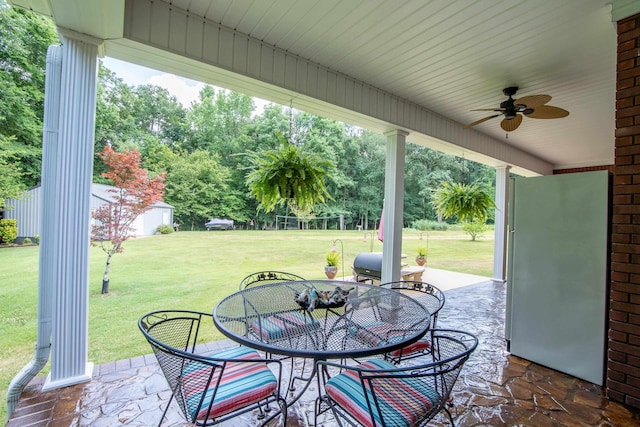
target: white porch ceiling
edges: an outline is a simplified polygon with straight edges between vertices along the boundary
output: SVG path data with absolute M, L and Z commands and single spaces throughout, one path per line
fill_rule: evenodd
M 501 90 L 508 86 L 520 86 L 517 97 L 534 94 L 547 94 L 553 97 L 549 104 L 570 110 L 569 118 L 550 120 L 525 118 L 521 126 L 506 139 L 497 117 L 464 132 L 494 139 L 498 146 L 505 144 L 548 163 L 554 169 L 613 164 L 615 117 L 616 33 L 611 14 L 611 0 L 477 0 L 412 0 L 400 1 L 366 0 L 156 0 L 243 34 L 374 87 L 463 125 L 492 113 L 469 111 L 475 108 L 493 108 L 506 99 Z M 187 58 L 167 60 L 121 39 L 125 9 L 123 0 L 12 0 L 13 4 L 30 8 L 54 17 L 58 25 L 105 40 L 106 55 L 228 87 L 224 82 L 206 81 L 205 66 Z M 280 97 L 276 92 L 249 93 L 279 102 L 290 98 L 290 91 L 284 91 Z M 418 136 L 414 141 L 440 149 L 449 145 Z M 358 122 L 345 113 L 341 119 L 350 123 Z M 449 146 L 445 151 L 457 152 Z M 333 117 L 341 118 L 340 110 Z M 502 162 L 484 162 L 495 165 Z

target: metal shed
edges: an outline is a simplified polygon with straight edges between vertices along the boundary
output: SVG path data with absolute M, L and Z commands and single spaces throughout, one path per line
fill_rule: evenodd
M 3 216 L 8 219 L 16 219 L 18 227 L 18 238 L 33 237 L 41 234 L 40 229 L 41 201 L 41 186 L 36 186 L 27 191 L 21 199 L 7 199 L 7 206 Z M 173 206 L 163 202 L 158 202 L 149 210 L 137 218 L 134 224 L 135 236 L 155 235 L 158 225 L 173 225 Z M 116 188 L 108 185 L 93 183 L 91 189 L 91 211 L 105 204 L 114 202 L 112 195 L 108 190 Z

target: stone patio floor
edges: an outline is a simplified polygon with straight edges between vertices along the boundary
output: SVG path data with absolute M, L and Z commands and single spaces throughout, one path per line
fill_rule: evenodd
M 605 397 L 601 387 L 511 355 L 506 350 L 504 337 L 505 285 L 488 281 L 445 290 L 446 303 L 439 317 L 438 327 L 467 330 L 479 336 L 479 346 L 465 365 L 454 390 L 452 412 L 456 425 L 461 427 L 482 426 L 617 426 L 640 426 L 640 410 L 610 401 Z M 44 426 L 156 426 L 171 394 L 153 355 L 143 356 L 96 366 L 93 380 L 88 383 L 45 392 L 40 392 L 44 377 L 36 377 L 22 395 L 8 427 Z M 297 403 L 290 407 L 287 420 L 280 417 L 269 424 L 274 426 L 305 427 L 313 425 L 313 403 L 318 391 L 314 382 Z M 163 426 L 185 426 L 176 403 L 172 402 Z M 246 427 L 259 425 L 254 415 L 250 413 L 221 424 L 225 426 Z M 228 340 L 208 344 L 210 351 L 237 344 Z M 328 427 L 337 425 L 328 413 L 320 419 L 318 425 Z M 429 425 L 438 426 L 448 425 L 444 416 L 440 415 Z

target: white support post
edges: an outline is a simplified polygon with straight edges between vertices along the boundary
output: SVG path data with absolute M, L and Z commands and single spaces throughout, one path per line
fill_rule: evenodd
M 386 153 L 385 180 L 384 209 L 384 217 L 383 259 L 381 277 L 382 283 L 400 280 L 401 274 L 401 262 L 404 194 L 404 175 L 407 131 L 395 130 L 384 134 L 387 138 Z
M 50 254 L 55 265 L 55 291 L 53 295 L 53 312 L 51 354 L 51 370 L 42 390 L 59 388 L 91 380 L 93 364 L 88 362 L 88 265 L 91 184 L 94 150 L 95 116 L 98 48 L 102 41 L 94 38 L 59 29 L 63 52 L 60 95 L 58 148 L 55 163 L 55 188 L 45 186 L 49 194 L 43 194 L 52 210 L 43 214 L 53 216 L 56 222 L 54 230 L 45 230 L 54 246 L 54 252 Z
M 493 276 L 492 281 L 500 283 L 506 282 L 506 264 L 507 242 L 508 197 L 509 187 L 509 176 L 510 166 L 496 167 L 496 190 L 495 201 L 496 207 L 495 211 L 494 248 L 494 257 Z

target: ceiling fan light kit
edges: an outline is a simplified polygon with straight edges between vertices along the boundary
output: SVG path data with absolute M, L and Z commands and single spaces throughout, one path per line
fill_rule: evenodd
M 552 98 L 550 95 L 535 95 L 527 96 L 514 100 L 513 97 L 519 89 L 516 85 L 503 89 L 503 94 L 509 98 L 500 103 L 500 108 L 492 109 L 476 109 L 470 111 L 493 111 L 498 113 L 478 120 L 465 126 L 466 129 L 502 115 L 504 117 L 500 124 L 501 128 L 507 132 L 515 131 L 520 125 L 524 116 L 531 118 L 542 119 L 552 119 L 565 117 L 569 115 L 568 111 L 558 107 L 546 105 Z

